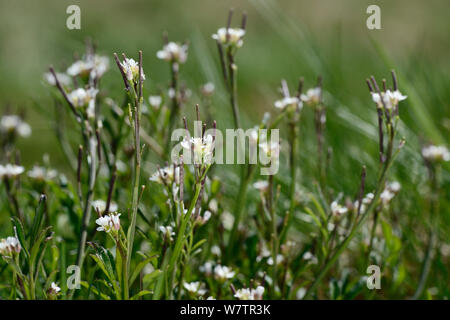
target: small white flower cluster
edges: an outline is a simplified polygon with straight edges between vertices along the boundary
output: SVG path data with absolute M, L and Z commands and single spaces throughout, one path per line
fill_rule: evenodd
M 361 204 L 360 213 L 364 213 L 368 205 L 372 202 L 374 198 L 374 194 L 372 193 L 367 193 L 363 199 L 362 198 Z M 359 200 L 356 200 L 353 205 L 353 208 L 355 212 L 357 212 L 359 205 Z
M 87 106 L 91 101 L 94 101 L 98 91 L 97 89 L 89 88 L 90 89 L 78 88 L 68 93 L 68 97 L 71 102 L 75 107 L 79 107 L 79 108 Z
M 109 61 L 108 57 L 90 54 L 83 59 L 75 61 L 67 70 L 67 75 L 72 77 L 81 76 L 88 76 L 91 78 L 99 78 L 108 70 L 109 66 Z M 58 79 L 61 83 L 61 80 L 66 81 L 57 74 Z M 51 83 L 49 80 L 49 84 L 54 84 L 54 78 Z
M 318 104 L 320 102 L 322 94 L 322 89 L 319 87 L 314 87 L 316 88 L 311 88 L 307 90 L 306 94 L 301 94 L 301 100 L 307 104 L 307 105 L 314 106 Z
M 204 223 L 208 222 L 212 215 L 211 211 L 207 210 L 205 210 L 202 217 L 201 215 L 198 216 L 196 221 L 201 225 L 206 224 Z
M 183 285 L 186 291 L 187 291 L 191 294 L 202 296 L 206 293 L 206 291 L 203 287 L 203 284 L 197 281 L 198 282 L 193 282 L 187 283 L 186 281 Z
M 333 201 L 331 204 L 330 209 L 331 207 L 331 211 L 334 217 L 337 218 L 341 217 L 342 215 L 348 212 L 348 208 L 339 204 L 338 203 L 337 201 Z
M 127 58 L 120 64 L 126 76 L 127 80 L 134 83 L 138 83 L 139 81 L 139 63 L 134 60 L 135 59 L 129 58 Z M 145 80 L 145 75 L 142 69 L 142 79 Z
M 383 205 L 387 206 L 394 197 L 400 191 L 401 187 L 400 183 L 396 181 L 395 181 L 391 183 L 388 183 L 383 191 L 380 195 L 380 199 Z
M 169 166 L 163 168 L 157 169 L 155 173 L 149 178 L 149 180 L 160 184 L 164 184 L 169 186 L 174 182 L 178 184 L 179 182 L 180 168 L 177 166 L 174 171 L 174 166 L 169 165 Z
M 105 215 L 97 219 L 96 222 L 99 226 L 98 228 L 97 226 L 97 231 L 104 231 L 108 233 L 113 232 L 117 232 L 120 228 L 120 213 L 111 213 L 107 215 Z
M 218 29 L 217 33 L 212 35 L 212 38 L 220 42 L 221 44 L 226 45 L 230 45 L 235 46 L 239 48 L 243 45 L 243 41 L 242 38 L 243 38 L 245 34 L 245 30 L 240 28 L 222 28 Z
M 422 151 L 422 156 L 427 160 L 431 161 L 440 162 L 444 161 L 445 162 L 450 161 L 450 153 L 448 149 L 444 146 L 440 146 L 430 145 L 428 146 L 423 148 Z
M 402 94 L 399 90 L 392 91 L 390 90 L 385 91 L 387 92 L 382 92 L 380 98 L 380 94 L 376 92 L 372 92 L 372 98 L 379 108 L 384 108 L 384 104 L 388 110 L 390 110 L 394 108 L 401 101 L 406 100 L 407 96 Z
M 56 170 L 52 169 L 48 169 L 44 167 L 37 166 L 33 166 L 33 168 L 27 172 L 28 177 L 37 181 L 49 181 L 57 177 L 58 174 Z
M 240 300 L 262 300 L 265 289 L 263 286 L 258 286 L 254 289 L 251 289 L 245 288 L 237 290 L 234 296 Z
M 162 232 L 163 236 L 171 241 L 173 241 L 173 236 L 175 236 L 175 232 L 173 230 L 172 226 L 160 226 L 159 229 Z
M 18 116 L 16 115 L 3 115 L 0 121 L 0 132 L 4 134 L 9 134 L 16 133 L 20 136 L 25 137 L 27 137 L 31 135 L 31 127 Z
M 5 239 L 1 239 L 0 242 L 0 255 L 4 256 L 5 257 L 11 257 L 13 254 L 20 253 L 21 249 L 21 246 L 19 240 L 15 237 L 8 237 Z
M 188 140 L 183 140 L 180 145 L 185 149 L 193 152 L 194 160 L 194 164 L 211 164 L 213 156 L 214 145 L 213 140 L 213 136 L 209 134 L 202 138 L 198 137 L 193 137 Z M 190 153 L 187 154 L 190 155 Z
M 6 177 L 9 178 L 13 178 L 18 176 L 24 172 L 24 167 L 18 165 L 12 164 L 7 164 L 5 165 L 0 165 L 0 178 Z
M 184 63 L 186 62 L 188 53 L 187 54 L 188 49 L 188 45 L 186 44 L 179 44 L 174 42 L 170 42 L 165 45 L 164 45 L 163 49 L 158 51 L 157 54 L 157 58 L 170 62 L 180 63 Z
M 303 105 L 301 100 L 296 97 L 284 97 L 283 99 L 275 101 L 274 105 L 277 109 L 284 110 L 286 107 L 289 110 L 293 109 L 291 110 L 301 109 Z
M 55 73 L 59 83 L 63 86 L 66 87 L 70 86 L 70 85 L 72 82 L 72 80 L 70 76 L 65 73 Z M 48 73 L 44 73 L 44 79 L 49 85 L 54 86 L 56 85 L 56 81 L 54 75 L 50 72 L 46 72 Z

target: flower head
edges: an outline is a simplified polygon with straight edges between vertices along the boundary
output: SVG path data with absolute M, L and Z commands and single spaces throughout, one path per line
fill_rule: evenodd
M 306 94 L 301 94 L 301 100 L 307 104 L 313 106 L 317 105 L 320 102 L 322 94 L 322 89 L 319 87 L 314 87 L 316 88 L 311 88 L 307 90 Z
M 162 97 L 158 95 L 154 96 L 149 96 L 149 102 L 150 106 L 154 107 L 155 108 L 159 108 L 161 106 L 162 102 Z
M 275 101 L 274 106 L 279 109 L 283 110 L 286 108 L 292 109 L 295 110 L 297 109 L 297 106 L 300 110 L 302 107 L 302 101 L 296 97 L 284 97 L 283 99 Z
M 392 90 L 388 90 L 385 92 L 381 92 L 381 96 L 380 98 L 380 94 L 376 92 L 372 92 L 372 100 L 376 103 L 379 108 L 386 106 L 387 109 L 390 110 L 397 105 L 401 101 L 406 100 L 407 96 L 402 94 L 399 90 L 391 91 Z M 383 100 L 381 98 L 382 96 Z
M 157 169 L 155 173 L 148 180 L 162 184 L 170 185 L 174 182 L 178 183 L 180 172 L 180 168 L 177 166 L 174 171 L 174 166 L 168 166 L 163 168 Z
M 174 42 L 170 42 L 165 45 L 164 45 L 163 49 L 157 52 L 157 56 L 158 58 L 166 61 L 180 63 L 184 63 L 187 59 L 188 44 L 182 44 L 182 45 Z
M 18 165 L 12 164 L 6 164 L 5 166 L 1 165 L 0 166 L 0 178 L 6 177 L 8 178 L 12 178 L 16 177 L 24 172 L 24 167 Z
M 108 70 L 109 66 L 109 61 L 108 57 L 90 54 L 84 58 L 80 60 L 75 61 L 67 70 L 67 75 L 72 77 L 81 76 L 88 76 L 92 78 L 99 78 Z M 59 82 L 62 78 L 57 74 Z
M 340 205 L 337 201 L 333 201 L 331 204 L 331 209 L 333 216 L 338 217 L 339 217 L 347 212 L 348 210 L 347 208 Z
M 238 47 L 242 47 L 243 43 L 242 37 L 243 38 L 245 34 L 245 30 L 240 28 L 221 28 L 219 29 L 218 29 L 217 33 L 212 35 L 212 38 L 220 42 L 221 44 L 226 45 L 230 45 Z
M 96 222 L 99 226 L 97 227 L 97 231 L 104 231 L 108 233 L 113 232 L 117 232 L 120 228 L 120 213 L 110 213 L 107 215 L 105 215 L 97 219 Z
M 92 207 L 101 214 L 102 214 L 105 212 L 106 208 L 106 202 L 103 200 L 99 199 L 92 202 Z M 116 203 L 112 202 L 110 203 L 109 212 L 116 212 L 118 209 L 118 207 Z
M 92 102 L 93 102 L 99 90 L 91 88 L 89 89 L 78 88 L 68 93 L 68 97 L 71 102 L 74 106 L 79 108 L 88 106 L 92 100 Z
M 70 77 L 70 76 L 65 73 L 56 73 L 57 78 L 59 82 L 62 86 L 66 86 L 66 87 L 70 85 L 72 81 Z M 45 73 L 44 74 L 44 79 L 49 85 L 53 86 L 57 85 L 56 84 L 55 78 L 53 74 L 49 72 Z
M 53 179 L 57 176 L 57 171 L 53 169 L 48 169 L 44 167 L 37 166 L 33 166 L 33 168 L 27 172 L 28 177 L 37 181 L 49 181 Z
M 170 226 L 160 226 L 159 228 L 165 238 L 170 239 L 168 240 L 173 241 L 173 236 L 175 236 L 175 232 L 173 232 L 173 228 Z
M 130 58 L 130 59 L 127 58 L 120 64 L 126 76 L 127 80 L 136 83 L 140 82 L 139 81 L 139 63 L 134 60 L 134 59 Z M 142 69 L 142 79 L 145 80 L 145 75 Z
M 427 160 L 435 162 L 445 162 L 450 161 L 450 153 L 448 149 L 444 146 L 438 146 L 430 145 L 428 146 L 423 148 L 422 151 L 422 156 Z
M 207 134 L 204 138 L 196 137 L 190 138 L 190 140 L 185 140 L 181 142 L 181 146 L 187 150 L 193 152 L 194 158 L 194 164 L 210 164 L 212 161 L 214 145 L 212 135 Z
M 7 134 L 16 133 L 20 136 L 24 137 L 28 137 L 31 133 L 31 129 L 29 125 L 20 118 L 19 116 L 15 115 L 5 115 L 1 118 L 0 123 L 0 132 Z
M 265 290 L 265 288 L 261 286 L 256 287 L 258 288 L 253 289 L 249 289 L 245 288 L 237 290 L 234 296 L 240 300 L 262 300 L 263 295 Z
M 219 281 L 224 282 L 229 279 L 233 278 L 235 276 L 235 272 L 230 268 L 226 266 L 218 265 L 214 268 L 214 275 L 215 279 Z
M 195 294 L 201 296 L 203 296 L 206 292 L 206 290 L 202 288 L 202 284 L 201 283 L 197 281 L 198 282 L 193 282 L 189 283 L 185 282 L 183 285 L 183 286 L 187 292 L 188 291 L 191 294 Z
M 0 242 L 0 255 L 4 256 L 5 257 L 10 257 L 14 254 L 18 254 L 21 250 L 21 246 L 19 241 L 16 236 L 12 237 L 8 237 L 5 239 L 1 239 Z
M 213 83 L 211 82 L 206 82 L 201 88 L 201 92 L 204 96 L 208 97 L 212 95 L 214 93 L 215 87 Z

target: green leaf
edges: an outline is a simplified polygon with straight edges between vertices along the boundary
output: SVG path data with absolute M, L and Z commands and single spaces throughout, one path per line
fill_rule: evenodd
M 143 290 L 141 291 L 132 297 L 131 298 L 130 300 L 139 300 L 137 299 L 145 295 L 152 294 L 152 292 L 147 290 Z
M 15 227 L 15 230 L 17 234 L 18 239 L 25 254 L 28 259 L 30 255 L 26 245 L 25 238 L 25 236 L 23 226 L 21 222 L 16 216 L 12 217 L 12 221 Z
M 40 231 L 41 226 L 46 205 L 46 201 L 47 197 L 43 194 L 41 194 L 39 201 L 39 202 L 33 221 L 32 229 L 30 235 L 30 246 L 35 243 L 36 238 Z
M 139 263 L 138 264 L 135 268 L 131 276 L 130 275 L 129 286 L 131 286 L 132 285 L 139 275 L 142 269 L 149 263 L 154 259 L 157 257 L 155 256 L 153 256 L 145 259 Z

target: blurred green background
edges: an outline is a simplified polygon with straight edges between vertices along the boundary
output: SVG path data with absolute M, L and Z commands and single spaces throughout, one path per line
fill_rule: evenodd
M 42 75 L 52 63 L 58 71 L 64 71 L 73 60 L 73 53 L 83 54 L 85 39 L 90 38 L 97 44 L 98 52 L 111 58 L 111 68 L 105 77 L 103 87 L 113 97 L 122 97 L 121 81 L 112 59 L 112 52 L 123 52 L 135 57 L 140 48 L 144 53 L 144 68 L 147 75 L 146 88 L 147 95 L 168 83 L 169 71 L 166 63 L 156 58 L 156 51 L 162 47 L 162 33 L 167 30 L 170 40 L 181 41 L 188 39 L 190 43 L 188 64 L 182 66 L 181 77 L 195 93 L 186 108 L 191 109 L 200 100 L 196 94 L 202 82 L 213 81 L 218 89 L 214 102 L 213 114 L 222 128 L 231 123 L 230 113 L 222 83 L 215 44 L 210 35 L 224 25 L 229 7 L 235 9 L 234 24 L 238 25 L 242 11 L 248 12 L 248 27 L 244 45 L 238 52 L 240 106 L 248 128 L 260 121 L 266 111 L 276 112 L 273 106 L 280 80 L 286 78 L 293 91 L 300 76 L 304 76 L 308 87 L 314 85 L 319 74 L 323 76 L 328 108 L 327 139 L 334 151 L 333 172 L 337 178 L 342 171 L 352 175 L 352 179 L 335 179 L 335 187 L 349 190 L 354 187 L 362 162 L 376 169 L 377 150 L 375 111 L 364 81 L 372 73 L 379 79 L 389 76 L 390 68 L 395 68 L 400 76 L 400 89 L 410 97 L 401 107 L 400 113 L 404 123 L 401 133 L 408 138 L 408 151 L 404 152 L 398 175 L 404 174 L 412 180 L 411 172 L 419 174 L 421 170 L 412 159 L 419 161 L 420 142 L 447 143 L 450 124 L 450 61 L 447 56 L 450 51 L 450 22 L 448 15 L 450 4 L 447 0 L 415 1 L 367 1 L 355 0 L 285 1 L 263 0 L 235 1 L 194 0 L 184 1 L 91 1 L 50 1 L 0 0 L 0 111 L 24 112 L 33 130 L 33 137 L 19 141 L 23 162 L 27 167 L 41 160 L 43 152 L 51 154 L 53 164 L 62 169 L 64 163 L 51 126 L 53 104 L 47 87 L 43 84 Z M 381 7 L 382 30 L 368 30 L 366 26 L 366 7 L 375 3 Z M 67 30 L 66 25 L 66 7 L 75 3 L 81 7 L 81 30 Z M 302 144 L 302 156 L 307 160 L 315 149 L 313 136 L 308 138 L 312 142 Z M 36 104 L 45 112 L 37 111 Z

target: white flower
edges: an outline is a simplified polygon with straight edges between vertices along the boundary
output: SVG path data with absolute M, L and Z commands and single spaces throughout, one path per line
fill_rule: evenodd
M 27 172 L 28 177 L 40 181 L 46 181 L 54 179 L 57 175 L 57 171 L 53 169 L 48 169 L 43 167 L 37 166 L 33 166 L 33 168 Z
M 204 273 L 205 273 L 206 276 L 210 276 L 212 274 L 213 266 L 212 262 L 208 261 L 206 263 L 199 267 L 199 270 Z
M 112 231 L 118 231 L 120 228 L 120 218 L 119 218 L 121 214 L 119 213 L 113 214 L 115 213 L 111 213 L 107 215 L 105 215 L 97 219 L 96 222 L 99 226 L 98 228 L 97 226 L 97 231 L 104 231 L 108 233 Z
M 365 212 L 366 208 L 366 206 L 370 204 L 372 201 L 374 197 L 374 194 L 372 193 L 368 193 L 362 200 L 361 209 L 360 207 L 360 212 Z M 358 209 L 359 205 L 359 200 L 356 200 L 353 206 L 355 213 Z
M 149 96 L 149 103 L 152 107 L 157 108 L 159 108 L 161 105 L 162 101 L 162 97 L 158 95 L 154 96 Z
M 195 294 L 197 294 L 201 296 L 205 294 L 206 292 L 206 290 L 200 287 L 203 285 L 199 282 L 195 282 L 187 283 L 185 282 L 183 285 L 186 290 L 190 293 Z
M 24 171 L 24 167 L 13 164 L 6 164 L 5 166 L 1 165 L 0 166 L 0 178 L 4 177 L 11 178 L 15 177 L 23 173 Z
M 59 293 L 61 290 L 61 288 L 54 282 L 51 283 L 51 288 L 55 293 Z
M 235 218 L 234 217 L 230 212 L 226 211 L 224 211 L 221 215 L 221 220 L 225 229 L 227 230 L 231 230 L 233 226 Z
M 187 55 L 188 45 L 186 44 L 181 45 L 174 42 L 169 42 L 168 44 L 164 45 L 163 50 L 161 50 L 157 52 L 157 56 L 158 58 L 166 61 L 170 61 L 174 62 L 183 63 L 187 60 Z
M 68 94 L 68 97 L 72 104 L 76 107 L 85 107 L 95 100 L 95 98 L 99 90 L 91 88 L 86 90 L 82 88 L 78 88 Z
M 302 102 L 296 97 L 286 97 L 282 99 L 275 101 L 274 106 L 279 109 L 283 110 L 287 107 L 288 107 L 292 106 L 294 109 L 298 107 L 300 110 L 302 107 Z
M 78 76 L 85 76 L 89 75 L 92 78 L 100 77 L 108 70 L 109 66 L 109 61 L 108 57 L 95 55 L 87 55 L 84 59 L 75 61 L 67 70 L 68 75 L 73 77 Z M 57 74 L 59 82 L 61 81 L 59 76 Z
M 297 300 L 302 300 L 304 297 L 306 293 L 306 289 L 305 288 L 301 288 L 297 291 L 296 296 Z
M 182 147 L 189 151 L 193 150 L 194 160 L 194 164 L 210 164 L 212 161 L 214 145 L 213 144 L 213 139 L 212 135 L 207 134 L 204 138 L 194 137 L 189 140 L 190 141 L 184 140 L 180 143 Z
M 16 253 L 20 253 L 21 249 L 21 246 L 19 241 L 16 236 L 14 237 L 8 237 L 5 239 L 1 239 L 0 242 L 0 255 L 5 256 L 11 256 L 11 254 Z
M 173 183 L 174 182 L 178 183 L 179 179 L 180 172 L 180 168 L 177 166 L 174 171 L 174 166 L 169 165 L 169 166 L 163 168 L 157 169 L 155 173 L 148 179 L 151 181 L 156 182 L 160 184 L 165 184 L 169 185 Z
M 68 86 L 72 83 L 71 77 L 64 73 L 56 73 L 57 78 L 59 82 L 62 86 Z M 56 84 L 55 78 L 53 74 L 49 72 L 45 73 L 44 74 L 44 79 L 49 85 L 53 86 L 57 85 Z
M 401 184 L 397 181 L 394 181 L 388 184 L 388 186 L 389 190 L 395 193 L 398 193 L 399 192 L 401 188 Z
M 253 185 L 254 188 L 260 191 L 266 191 L 269 185 L 268 181 L 264 180 L 258 180 L 260 181 L 256 181 Z
M 249 289 L 245 288 L 237 290 L 234 296 L 240 300 L 262 300 L 262 297 L 265 290 L 263 286 L 259 286 L 255 289 Z
M 30 126 L 19 117 L 15 115 L 5 115 L 1 118 L 0 123 L 0 132 L 5 133 L 16 133 L 22 137 L 26 137 L 30 136 L 31 132 L 31 130 Z
M 341 215 L 346 213 L 349 210 L 345 207 L 344 207 L 337 203 L 337 201 L 333 201 L 331 204 L 331 210 L 333 215 L 337 217 L 341 216 Z
M 260 149 L 264 152 L 265 156 L 266 156 L 270 159 L 276 161 L 278 160 L 280 151 L 280 147 L 279 142 L 272 142 L 272 141 L 269 143 L 265 141 L 259 144 Z
M 168 238 L 172 241 L 173 240 L 173 236 L 175 236 L 175 232 L 173 232 L 173 228 L 170 226 L 160 226 L 159 228 L 163 235 Z
M 204 96 L 211 96 L 213 93 L 215 89 L 215 87 L 213 83 L 211 82 L 207 82 L 201 87 L 201 91 Z
M 387 188 L 386 189 L 385 188 L 381 194 L 380 193 L 380 198 L 383 204 L 386 205 L 393 199 L 395 195 L 392 191 Z
M 218 29 L 217 33 L 212 35 L 212 38 L 216 40 L 225 45 L 232 44 L 230 45 L 235 45 L 236 47 L 240 47 L 244 44 L 242 39 L 245 34 L 245 30 L 244 30 L 240 28 L 221 28 L 219 29 Z
M 308 251 L 304 253 L 302 257 L 304 260 L 309 261 L 313 264 L 316 264 L 318 261 L 317 257 L 316 257 L 309 251 Z
M 211 296 L 210 296 L 206 299 L 209 300 L 217 300 Z
M 235 276 L 235 272 L 233 272 L 231 268 L 227 267 L 228 266 L 217 265 L 214 269 L 214 273 L 215 279 L 220 281 L 223 282 L 234 277 Z
M 138 83 L 139 79 L 139 63 L 134 60 L 135 59 L 129 58 L 131 59 L 126 58 L 121 64 L 121 66 L 126 76 L 127 80 L 137 83 Z M 145 76 L 142 70 L 142 79 L 145 80 Z
M 284 260 L 284 256 L 280 254 L 278 254 L 276 258 L 276 261 L 277 265 L 281 264 Z M 271 257 L 269 257 L 268 261 L 267 259 L 267 264 L 269 265 L 273 265 L 274 263 L 273 258 Z
M 211 217 L 211 212 L 209 210 L 205 210 L 203 214 L 203 216 L 198 215 L 197 221 L 201 224 L 205 224 Z
M 431 161 L 436 161 L 438 162 L 443 161 L 445 162 L 450 161 L 450 153 L 448 149 L 444 146 L 440 146 L 430 145 L 428 146 L 423 148 L 422 150 L 422 154 L 425 159 Z
M 104 213 L 106 209 L 106 202 L 103 200 L 99 199 L 92 202 L 92 204 L 93 208 L 97 211 L 97 209 L 100 213 Z M 110 203 L 109 212 L 115 212 L 118 210 L 118 206 L 116 203 L 112 202 Z
M 395 106 L 401 101 L 405 100 L 407 97 L 397 90 L 393 91 L 387 90 L 386 92 L 382 92 L 381 95 L 383 97 L 383 101 L 381 100 L 380 95 L 379 93 L 373 92 L 372 93 L 372 98 L 373 100 L 380 108 L 386 106 L 386 108 L 390 110 L 391 109 Z M 384 106 L 383 104 L 384 101 Z
M 320 87 L 316 87 L 307 90 L 306 94 L 301 94 L 301 100 L 306 103 L 310 105 L 315 105 L 320 102 L 321 97 L 322 93 L 322 89 Z
M 213 245 L 211 248 L 211 253 L 214 255 L 219 257 L 221 254 L 221 250 L 219 246 L 217 245 Z

